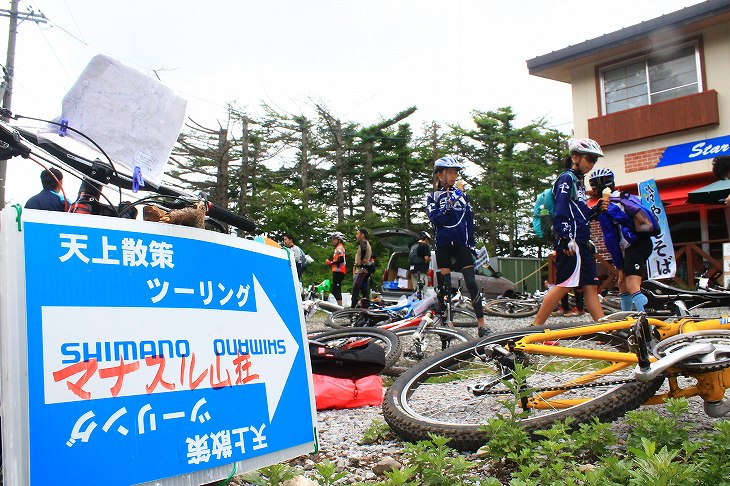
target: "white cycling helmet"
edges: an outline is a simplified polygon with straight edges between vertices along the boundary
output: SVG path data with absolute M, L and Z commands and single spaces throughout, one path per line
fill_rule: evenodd
M 591 186 L 595 189 L 599 188 L 601 189 L 610 186 L 614 183 L 615 179 L 615 175 L 610 169 L 606 168 L 598 168 L 592 172 L 589 178 L 589 182 Z
M 597 142 L 591 139 L 586 138 L 584 139 L 571 139 L 569 143 L 569 151 L 572 155 L 573 153 L 582 154 L 590 154 L 594 155 L 598 157 L 603 157 L 604 155 L 600 146 Z
M 330 239 L 338 239 L 342 241 L 343 242 L 345 242 L 345 237 L 343 233 L 339 232 L 335 232 L 331 234 Z
M 455 158 L 451 156 L 445 156 L 435 161 L 434 166 L 434 172 L 437 172 L 443 169 L 450 168 L 456 168 L 460 170 L 464 168 L 463 164 Z

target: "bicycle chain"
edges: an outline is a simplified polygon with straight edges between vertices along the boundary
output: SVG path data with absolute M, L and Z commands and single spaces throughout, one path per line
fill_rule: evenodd
M 570 385 L 547 387 L 542 387 L 536 388 L 528 387 L 531 392 L 536 393 L 555 391 L 566 391 L 574 389 L 589 388 L 594 388 L 602 386 L 624 384 L 638 382 L 636 379 L 623 379 L 621 380 L 614 380 L 606 382 Z M 504 395 L 508 390 L 490 390 L 488 391 L 481 391 L 480 395 Z

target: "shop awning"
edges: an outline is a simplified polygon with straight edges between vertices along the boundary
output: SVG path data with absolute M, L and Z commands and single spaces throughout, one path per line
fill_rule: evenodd
M 720 180 L 692 191 L 688 195 L 688 199 L 690 203 L 710 204 L 724 204 L 725 200 L 730 193 L 730 180 Z
M 688 193 L 699 189 L 705 186 L 708 182 L 704 181 L 694 181 L 679 185 L 674 185 L 670 187 L 659 187 L 659 191 L 662 202 L 665 205 L 680 205 L 686 203 L 688 199 Z

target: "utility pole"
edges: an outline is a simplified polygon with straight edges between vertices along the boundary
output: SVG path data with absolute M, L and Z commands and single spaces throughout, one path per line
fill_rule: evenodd
M 42 12 L 35 13 L 34 11 L 18 13 L 18 6 L 19 0 L 10 0 L 11 6 L 10 10 L 0 9 L 0 16 L 5 16 L 9 17 L 9 27 L 6 63 L 4 67 L 4 76 L 2 84 L 3 95 L 2 98 L 3 108 L 11 110 L 14 69 L 15 52 L 18 20 L 29 20 L 39 23 L 46 23 L 47 19 Z M 7 160 L 0 160 L 0 209 L 4 208 L 5 204 L 5 187 L 7 167 Z M 2 117 L 3 121 L 9 121 L 8 117 Z

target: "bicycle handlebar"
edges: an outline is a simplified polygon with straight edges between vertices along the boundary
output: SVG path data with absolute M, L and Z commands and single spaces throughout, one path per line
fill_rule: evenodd
M 0 122 L 0 160 L 5 160 L 18 155 L 27 159 L 33 150 L 25 142 L 40 148 L 54 157 L 62 163 L 92 178 L 92 167 L 94 162 L 78 155 L 48 140 L 42 139 L 36 134 L 22 128 L 10 126 L 4 122 Z M 255 232 L 256 226 L 253 221 L 207 201 L 207 215 L 216 220 L 248 232 Z M 191 196 L 172 187 L 145 182 L 145 190 L 165 196 L 185 198 L 191 198 Z M 109 178 L 108 183 L 124 189 L 133 189 L 132 177 L 114 171 Z

